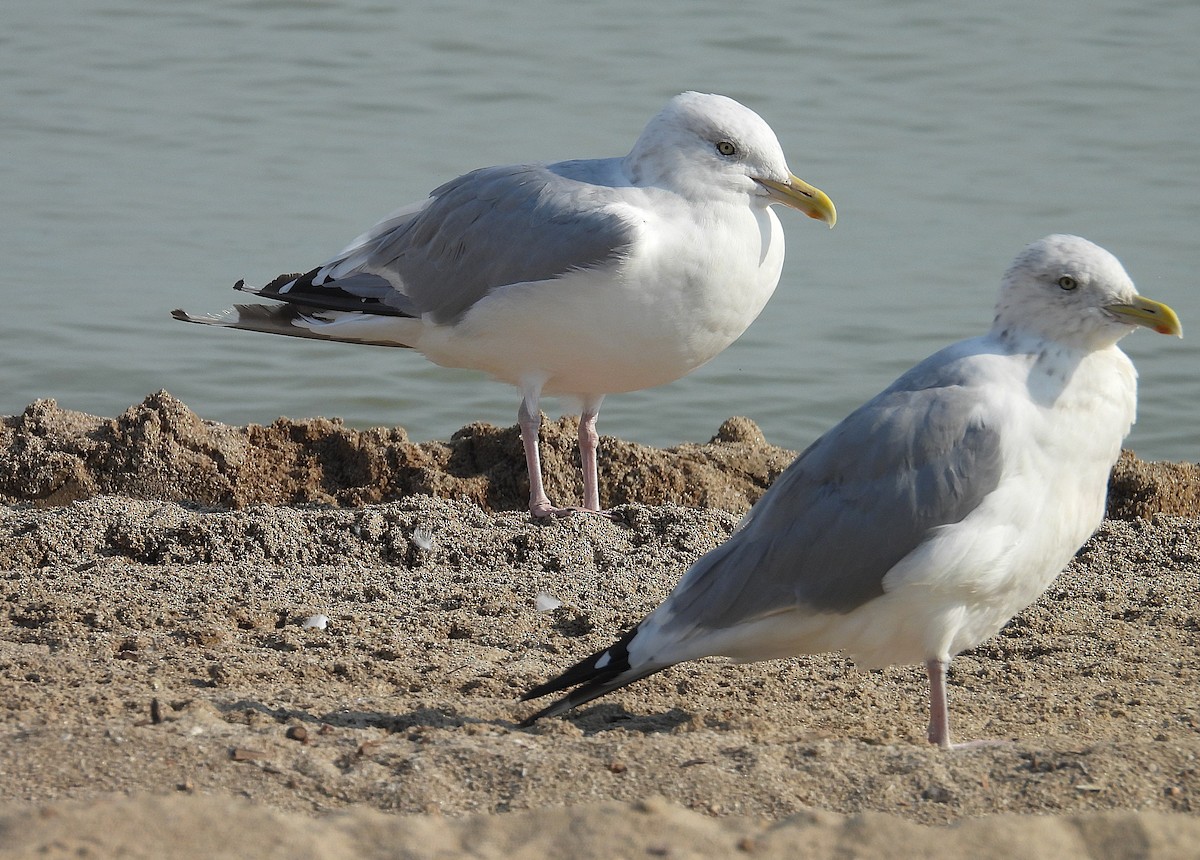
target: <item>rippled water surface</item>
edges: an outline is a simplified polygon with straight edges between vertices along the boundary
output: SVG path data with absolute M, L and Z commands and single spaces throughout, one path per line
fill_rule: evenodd
M 777 131 L 794 172 L 827 191 L 839 206 L 835 231 L 782 210 L 790 248 L 781 285 L 764 314 L 737 344 L 691 377 L 661 388 L 607 399 L 600 431 L 653 444 L 705 439 L 732 413 L 754 417 L 773 442 L 798 449 L 934 348 L 986 329 L 999 275 L 1020 246 L 1050 232 L 1079 232 L 1121 256 L 1143 293 L 1172 304 L 1196 336 L 1182 342 L 1139 331 L 1123 343 L 1141 369 L 1141 417 L 1129 444 L 1145 457 L 1200 460 L 1200 300 L 1196 280 L 1200 218 L 1200 4 L 1185 2 L 806 3 L 644 2 L 447 2 L 435 4 L 269 0 L 167 4 L 145 0 L 48 0 L 9 8 L 0 37 L 0 194 L 2 414 L 19 413 L 33 398 L 53 397 L 66 407 L 110 416 L 164 387 L 207 418 L 238 423 L 323 414 L 342 416 L 352 425 L 402 424 L 417 438 L 444 438 L 467 421 L 515 422 L 516 392 L 476 374 L 433 367 L 416 354 L 189 327 L 169 320 L 172 307 L 214 311 L 231 303 L 233 280 L 260 281 L 322 261 L 382 215 L 466 170 L 486 164 L 624 154 L 648 117 L 684 88 L 723 92 L 758 110 Z

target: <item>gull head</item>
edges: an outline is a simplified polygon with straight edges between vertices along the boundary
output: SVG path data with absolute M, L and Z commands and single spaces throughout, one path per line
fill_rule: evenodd
M 627 173 L 636 185 L 663 187 L 693 201 L 743 197 L 752 205 L 763 207 L 779 203 L 834 226 L 837 211 L 828 195 L 791 174 L 775 133 L 759 115 L 734 100 L 721 95 L 686 92 L 674 97 L 647 125 L 624 162 Z
M 1118 259 L 1108 251 L 1081 237 L 1056 233 L 1033 243 L 1018 255 L 1005 274 L 997 306 L 994 329 L 1004 335 L 1030 334 L 1069 347 L 1088 351 L 1109 347 L 1140 325 L 1160 333 L 1182 336 L 1182 328 L 1176 313 L 1167 305 L 1140 296 L 1133 282 Z

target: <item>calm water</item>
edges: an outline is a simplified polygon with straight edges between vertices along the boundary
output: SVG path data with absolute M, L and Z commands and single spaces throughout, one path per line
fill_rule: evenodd
M 1141 418 L 1129 443 L 1145 457 L 1200 460 L 1200 293 L 1196 289 L 1200 216 L 1200 3 L 1164 0 L 947 4 L 941 0 L 852 3 L 762 2 L 444 2 L 408 9 L 380 0 L 161 3 L 156 0 L 47 0 L 10 5 L 0 37 L 0 292 L 0 356 L 6 365 L 0 414 L 16 414 L 35 398 L 52 397 L 67 407 L 111 416 L 164 387 L 207 418 L 236 423 L 318 415 L 340 415 L 353 425 L 402 424 L 417 438 L 444 438 L 467 421 L 515 422 L 516 392 L 471 373 L 438 369 L 412 353 L 203 329 L 170 321 L 170 309 L 216 310 L 233 301 L 232 281 L 258 282 L 318 263 L 388 211 L 467 169 L 494 163 L 624 154 L 647 119 L 672 95 L 687 88 L 725 93 L 759 111 L 777 131 L 794 172 L 830 193 L 842 218 L 834 231 L 783 210 L 790 250 L 779 290 L 762 317 L 738 343 L 693 376 L 662 388 L 608 399 L 600 432 L 659 445 L 707 439 L 729 414 L 749 414 L 777 444 L 798 449 L 929 351 L 986 328 L 999 275 L 1020 246 L 1050 232 L 1079 232 L 1121 256 L 1143 293 L 1174 305 L 1194 336 L 1182 342 L 1139 331 L 1123 342 L 1142 372 Z

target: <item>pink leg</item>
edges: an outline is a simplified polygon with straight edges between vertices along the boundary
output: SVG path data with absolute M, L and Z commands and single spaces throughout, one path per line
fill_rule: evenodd
M 530 485 L 529 511 L 534 518 L 566 515 L 578 511 L 605 513 L 599 510 L 596 452 L 598 439 L 595 429 L 595 423 L 603 396 L 585 398 L 584 407 L 579 430 L 579 445 L 583 472 L 585 508 L 555 507 L 549 500 L 544 488 L 539 449 L 539 435 L 541 420 L 539 408 L 539 387 L 524 387 L 518 417 Z
M 518 414 L 518 419 L 526 461 L 530 487 L 529 511 L 536 518 L 546 517 L 560 513 L 560 510 L 551 505 L 545 492 L 542 477 L 539 448 L 540 414 L 535 397 L 531 408 L 528 397 L 523 397 Z
M 961 743 L 951 743 L 950 738 L 946 676 L 949 662 L 934 658 L 926 661 L 926 669 L 929 681 L 930 695 L 930 718 L 928 730 L 928 741 L 944 749 L 970 749 L 1000 745 L 1007 745 L 1008 742 L 999 740 L 978 740 Z
M 598 436 L 596 429 L 596 422 L 603 395 L 585 399 L 581 414 L 578 435 L 578 444 L 580 455 L 584 490 L 583 499 L 583 510 L 601 512 L 599 499 L 597 458 Z
M 926 669 L 929 682 L 930 718 L 928 729 L 928 741 L 944 749 L 948 749 L 952 746 L 950 738 L 946 681 L 947 662 L 936 658 L 932 658 L 926 661 Z

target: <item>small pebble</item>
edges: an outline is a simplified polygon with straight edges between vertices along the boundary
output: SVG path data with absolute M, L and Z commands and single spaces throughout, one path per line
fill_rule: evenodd
M 305 743 L 308 741 L 309 735 L 307 728 L 300 725 L 295 725 L 288 728 L 286 732 L 286 738 Z
M 267 758 L 268 754 L 264 751 L 240 747 L 236 747 L 231 750 L 231 759 L 235 761 L 249 761 Z

